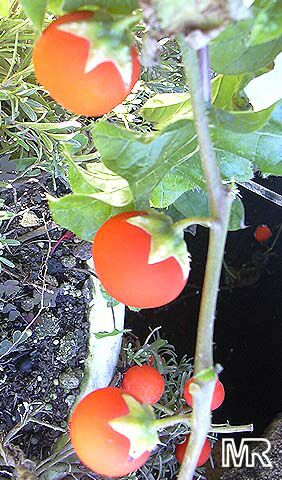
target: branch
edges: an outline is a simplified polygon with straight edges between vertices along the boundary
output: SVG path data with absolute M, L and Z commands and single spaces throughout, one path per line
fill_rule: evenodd
M 194 373 L 196 375 L 203 370 L 213 368 L 213 336 L 216 305 L 226 238 L 232 201 L 232 193 L 224 188 L 221 179 L 210 137 L 205 101 L 210 98 L 208 55 L 207 47 L 197 53 L 189 47 L 183 35 L 179 35 L 179 41 L 186 75 L 190 88 L 193 112 L 200 153 L 207 189 L 212 222 L 210 233 L 208 253 L 199 319 L 196 346 Z M 191 425 L 192 431 L 189 443 L 179 475 L 179 480 L 192 480 L 199 456 L 207 435 L 211 428 L 211 414 L 210 407 L 216 379 L 205 381 L 196 381 L 192 392 L 193 400 L 193 411 L 191 419 Z

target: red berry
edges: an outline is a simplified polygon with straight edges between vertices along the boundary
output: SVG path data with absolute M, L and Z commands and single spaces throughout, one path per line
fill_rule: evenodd
M 208 439 L 206 439 L 199 458 L 197 465 L 197 467 L 199 467 L 206 463 L 211 453 L 211 445 Z M 189 440 L 190 434 L 188 434 L 184 443 L 176 445 L 175 453 L 177 460 L 180 464 L 183 462 L 184 457 Z
M 145 451 L 140 457 L 134 459 L 129 455 L 130 445 L 130 440 L 125 436 L 117 432 L 110 426 L 109 422 L 114 419 L 128 414 L 129 410 L 127 405 L 122 395 L 124 393 L 121 389 L 112 387 L 107 387 L 92 392 L 82 399 L 75 408 L 71 416 L 70 427 L 70 434 L 72 446 L 80 460 L 91 470 L 101 475 L 111 477 L 118 477 L 126 475 L 136 470 L 145 463 L 150 453 Z
M 83 34 L 83 27 L 81 27 L 81 37 L 79 33 L 79 24 L 95 19 L 95 12 L 80 11 L 61 16 L 53 21 L 44 31 L 36 42 L 33 53 L 33 61 L 35 73 L 37 80 L 49 92 L 51 97 L 68 110 L 78 115 L 93 116 L 100 116 L 107 113 L 119 104 L 128 96 L 139 77 L 140 67 L 136 46 L 132 45 L 131 52 L 132 73 L 129 85 L 125 85 L 120 72 L 112 58 L 106 59 L 89 71 L 85 71 L 90 48 L 95 49 L 93 55 L 101 56 L 99 45 L 91 47 L 90 41 Z M 62 27 L 74 24 L 78 24 L 78 34 L 64 31 Z
M 179 295 L 185 286 L 187 279 L 184 274 L 178 259 L 174 256 L 170 256 L 164 260 L 153 263 L 148 262 L 152 244 L 152 236 L 143 229 L 134 225 L 128 221 L 144 216 L 153 217 L 146 212 L 139 212 L 133 211 L 118 214 L 107 220 L 99 229 L 94 238 L 92 253 L 96 272 L 103 286 L 113 298 L 129 306 L 141 308 L 153 308 L 169 303 Z M 189 268 L 189 262 L 187 253 L 187 275 Z
M 211 409 L 214 410 L 218 408 L 223 402 L 225 397 L 225 390 L 223 384 L 218 380 L 217 380 L 212 400 Z M 189 388 L 191 383 L 195 381 L 193 377 L 187 381 L 184 386 L 184 390 L 183 395 L 186 402 L 189 406 L 192 406 L 192 396 L 190 393 Z
M 261 225 L 257 227 L 254 233 L 254 236 L 257 241 L 261 243 L 267 242 L 272 235 L 272 232 L 270 228 L 266 225 Z
M 125 374 L 123 379 L 122 386 L 123 390 L 127 393 L 131 395 L 141 402 L 147 404 L 152 405 L 158 401 L 161 397 L 163 393 L 165 384 L 162 375 L 154 368 L 148 365 L 143 365 L 141 366 L 135 366 L 128 369 Z

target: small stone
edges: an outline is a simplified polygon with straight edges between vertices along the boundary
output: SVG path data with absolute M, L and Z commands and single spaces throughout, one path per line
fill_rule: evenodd
M 23 299 L 21 303 L 21 307 L 24 308 L 22 309 L 28 312 L 32 310 L 34 308 L 35 304 L 34 299 L 29 297 L 24 299 Z
M 43 380 L 42 376 L 38 375 L 37 380 L 39 382 L 41 382 Z
M 53 382 L 54 385 L 57 386 L 59 385 L 59 380 L 58 379 L 54 379 Z
M 73 407 L 72 406 L 74 403 L 76 399 L 76 396 L 71 394 L 67 396 L 65 400 L 65 402 L 69 407 Z
M 59 321 L 56 316 L 49 312 L 46 312 L 42 314 L 41 318 L 41 322 L 36 326 L 35 331 L 35 335 L 40 339 L 42 339 L 49 336 L 53 337 L 56 336 L 60 329 L 60 325 Z
M 23 227 L 31 227 L 39 225 L 41 223 L 40 220 L 35 213 L 30 211 L 31 210 L 26 210 L 23 214 L 20 224 Z
M 57 359 L 63 363 L 67 364 L 74 358 L 75 358 L 84 341 L 83 334 L 79 329 L 73 332 L 69 332 L 61 339 L 60 344 L 59 350 L 57 355 Z
M 78 298 L 82 296 L 82 294 L 81 290 L 77 289 L 71 284 L 68 282 L 63 282 L 60 286 L 59 290 L 61 295 L 68 295 L 74 298 Z
M 58 280 L 53 276 L 49 274 L 47 274 L 45 278 L 46 283 L 52 286 L 53 286 L 57 287 L 58 285 Z
M 64 267 L 68 268 L 69 269 L 74 268 L 76 265 L 76 261 L 75 257 L 71 256 L 64 256 L 61 261 Z
M 60 343 L 58 339 L 55 339 L 53 342 L 53 344 L 57 346 L 58 344 L 59 346 L 59 342 Z
M 79 384 L 80 384 L 81 376 L 76 373 L 76 372 L 69 370 L 61 373 L 59 377 L 60 386 L 66 390 L 72 390 L 78 388 Z

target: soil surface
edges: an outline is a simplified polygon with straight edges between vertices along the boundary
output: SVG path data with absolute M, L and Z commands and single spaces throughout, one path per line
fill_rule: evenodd
M 53 224 L 48 212 L 44 186 L 34 179 L 1 193 L 7 209 L 15 213 L 15 217 L 9 222 L 3 222 L 1 233 L 20 241 L 20 246 L 10 247 L 10 251 L 5 250 L 5 257 L 14 263 L 14 268 L 3 266 L 1 275 L 0 296 L 1 321 L 0 326 L 0 429 L 2 438 L 8 434 L 15 425 L 23 426 L 16 435 L 16 444 L 22 448 L 28 457 L 39 459 L 50 451 L 57 436 L 66 430 L 68 412 L 79 390 L 79 384 L 82 377 L 88 327 L 86 316 L 86 306 L 90 298 L 89 274 L 85 269 L 84 260 L 89 257 L 89 244 L 68 236 L 57 244 L 65 231 Z M 52 428 L 39 423 L 51 424 Z

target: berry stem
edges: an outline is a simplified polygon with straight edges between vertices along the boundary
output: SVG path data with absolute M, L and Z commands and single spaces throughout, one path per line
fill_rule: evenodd
M 213 368 L 213 336 L 216 307 L 222 264 L 231 208 L 233 197 L 232 192 L 223 186 L 210 136 L 208 120 L 206 112 L 206 104 L 210 97 L 210 81 L 208 55 L 208 46 L 198 52 L 189 47 L 183 34 L 180 34 L 178 38 L 182 54 L 182 58 L 187 79 L 190 88 L 193 113 L 208 196 L 211 215 L 213 220 L 210 232 L 208 252 L 197 334 L 194 371 L 194 376 L 203 370 Z M 191 438 L 180 471 L 179 480 L 192 480 L 199 457 L 207 435 L 211 428 L 211 412 L 210 408 L 216 379 L 212 379 L 205 381 L 198 379 L 191 393 L 193 397 L 193 411 L 191 419 Z

